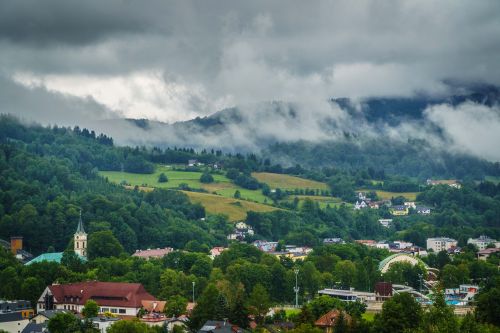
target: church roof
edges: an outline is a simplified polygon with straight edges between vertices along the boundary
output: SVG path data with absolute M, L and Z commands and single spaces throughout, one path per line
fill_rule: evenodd
M 45 261 L 49 262 L 53 262 L 60 263 L 62 259 L 63 253 L 64 252 L 53 252 L 51 253 L 44 253 L 38 256 L 25 264 L 26 265 L 30 265 L 34 263 L 37 263 Z M 77 254 L 77 255 L 81 260 L 85 261 L 88 260 L 84 257 Z
M 81 211 L 80 209 L 80 213 L 78 226 L 76 232 L 77 233 L 85 233 L 84 226 L 83 228 L 83 223 L 82 218 Z

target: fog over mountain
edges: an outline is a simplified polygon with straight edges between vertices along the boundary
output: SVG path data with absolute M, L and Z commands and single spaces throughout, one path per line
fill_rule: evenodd
M 111 1 L 22 1 L 0 1 L 0 112 L 16 114 L 24 120 L 58 125 L 87 127 L 112 135 L 119 144 L 223 148 L 227 150 L 259 150 L 269 143 L 278 142 L 343 140 L 347 134 L 368 138 L 381 137 L 404 141 L 410 138 L 423 138 L 436 148 L 464 153 L 500 162 L 500 110 L 498 102 L 500 39 L 500 2 L 494 0 L 477 2 L 440 1 L 318 1 L 313 3 L 300 1 L 205 2 L 193 1 Z M 134 122 L 126 119 L 145 119 L 149 122 Z

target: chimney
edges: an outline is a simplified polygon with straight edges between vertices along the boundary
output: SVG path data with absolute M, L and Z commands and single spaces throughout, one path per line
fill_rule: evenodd
M 17 255 L 18 250 L 22 250 L 23 248 L 23 237 L 21 236 L 11 236 L 10 240 L 10 244 L 11 252 L 15 255 Z

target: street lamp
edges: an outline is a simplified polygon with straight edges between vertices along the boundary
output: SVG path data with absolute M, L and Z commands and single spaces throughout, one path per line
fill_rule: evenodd
M 294 271 L 296 279 L 296 283 L 294 288 L 295 296 L 295 307 L 298 308 L 298 295 L 299 291 L 298 282 L 298 276 L 299 270 L 297 267 Z
M 194 304 L 195 302 L 195 281 L 192 281 L 192 298 Z

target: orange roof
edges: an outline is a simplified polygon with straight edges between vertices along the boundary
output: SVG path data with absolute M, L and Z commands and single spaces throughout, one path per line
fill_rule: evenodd
M 141 303 L 143 308 L 148 312 L 163 312 L 165 308 L 166 302 L 166 301 L 146 300 L 142 300 Z
M 324 327 L 332 327 L 336 325 L 336 322 L 341 313 L 338 309 L 334 309 L 319 318 L 315 323 L 315 326 Z M 347 322 L 351 322 L 351 317 L 348 313 L 343 313 L 344 317 Z

